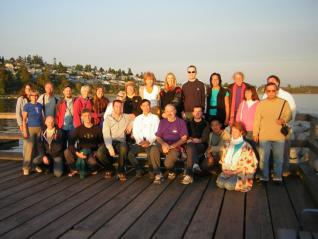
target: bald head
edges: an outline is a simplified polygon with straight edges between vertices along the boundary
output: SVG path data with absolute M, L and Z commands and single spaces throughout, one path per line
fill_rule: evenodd
M 53 129 L 54 127 L 54 117 L 52 116 L 47 116 L 45 120 L 45 125 L 46 125 L 48 129 Z
M 176 110 L 175 106 L 171 104 L 167 104 L 165 107 L 165 114 L 169 122 L 170 121 L 174 121 L 176 117 Z

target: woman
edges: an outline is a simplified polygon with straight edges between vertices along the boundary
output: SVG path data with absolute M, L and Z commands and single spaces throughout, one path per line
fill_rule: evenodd
M 136 94 L 135 83 L 132 81 L 128 81 L 125 85 L 126 98 L 125 99 L 123 108 L 123 112 L 129 114 L 133 114 L 136 116 L 140 115 L 142 112 L 140 106 L 142 99 L 141 97 Z
M 22 123 L 23 127 L 23 136 L 25 140 L 25 148 L 23 164 L 23 175 L 29 175 L 32 158 L 32 155 L 36 147 L 37 140 L 40 135 L 43 124 L 43 111 L 42 113 L 43 108 L 41 104 L 36 101 L 39 95 L 37 91 L 30 91 L 30 102 L 25 105 L 23 109 L 22 117 L 23 117 Z
M 94 125 L 102 125 L 103 120 L 103 116 L 105 112 L 108 105 L 109 101 L 104 95 L 104 89 L 102 86 L 98 86 L 100 87 L 97 87 L 96 92 L 93 99 L 93 111 Z
M 164 88 L 160 91 L 159 96 L 160 113 L 163 118 L 165 118 L 164 115 L 164 109 L 167 104 L 171 104 L 174 105 L 177 111 L 177 116 L 181 118 L 183 116 L 181 115 L 182 109 L 182 90 L 181 88 L 177 86 L 176 76 L 172 73 L 168 73 L 166 76 L 164 84 Z
M 229 94 L 227 90 L 222 87 L 222 82 L 221 75 L 218 73 L 213 73 L 210 77 L 210 88 L 207 93 L 207 118 L 210 123 L 213 119 L 217 119 L 222 125 L 224 129 L 229 123 L 229 116 L 230 112 L 229 101 Z
M 91 111 L 92 111 L 92 103 L 89 97 L 90 87 L 87 85 L 83 85 L 85 86 L 82 86 L 80 91 L 81 95 L 74 101 L 73 108 L 73 121 L 74 129 L 82 124 L 81 119 L 81 113 L 83 109 L 87 109 Z
M 244 100 L 240 103 L 236 116 L 236 121 L 239 122 L 243 123 L 244 126 L 247 132 L 246 137 L 247 139 L 252 140 L 253 140 L 253 127 L 254 119 L 256 108 L 259 102 L 259 99 L 256 91 L 254 87 L 247 86 L 245 90 L 244 96 Z
M 141 99 L 146 99 L 150 101 L 151 103 L 151 112 L 155 114 L 159 115 L 159 104 L 158 104 L 160 88 L 156 85 L 154 85 L 156 79 L 155 78 L 154 74 L 151 72 L 146 72 L 144 75 L 144 86 L 141 86 L 139 90 L 139 95 L 143 98 Z
M 218 187 L 227 189 L 228 190 L 234 190 L 244 192 L 250 191 L 252 187 L 253 183 L 253 177 L 256 170 L 258 161 L 257 160 L 253 150 L 249 143 L 246 142 L 243 138 L 243 133 L 245 132 L 243 124 L 239 122 L 235 122 L 232 126 L 231 131 L 231 139 L 230 143 L 223 147 L 220 163 L 222 166 L 222 172 L 218 177 L 216 183 Z
M 22 115 L 24 106 L 28 103 L 30 99 L 30 95 L 31 89 L 32 88 L 30 84 L 25 84 L 23 88 L 21 90 L 20 95 L 17 100 L 16 109 L 16 115 L 17 121 L 19 128 L 20 132 L 23 132 L 22 119 Z

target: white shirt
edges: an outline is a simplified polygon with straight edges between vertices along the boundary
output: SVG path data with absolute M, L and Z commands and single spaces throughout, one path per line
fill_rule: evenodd
M 153 88 L 152 92 L 150 94 L 147 90 L 145 86 L 143 89 L 143 99 L 146 99 L 150 101 L 151 103 L 151 107 L 159 106 L 158 105 L 158 95 L 160 91 L 160 88 L 156 85 L 154 85 Z
M 143 114 L 140 115 L 136 117 L 133 123 L 133 130 L 132 134 L 135 139 L 137 144 L 139 144 L 144 138 L 152 144 L 154 143 L 156 139 L 156 135 L 155 135 L 158 129 L 159 123 L 159 118 L 157 115 L 149 113 L 147 116 Z
M 280 88 L 278 92 L 277 97 L 282 98 L 280 99 L 286 100 L 289 104 L 292 114 L 292 120 L 288 123 L 291 124 L 294 122 L 296 115 L 296 104 L 294 99 L 292 95 L 288 92 Z M 267 94 L 266 93 L 263 95 L 263 99 L 265 99 L 267 98 Z

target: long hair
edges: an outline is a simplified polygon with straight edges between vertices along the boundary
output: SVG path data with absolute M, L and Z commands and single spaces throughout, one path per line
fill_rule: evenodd
M 27 95 L 25 93 L 25 89 L 28 85 L 29 86 L 31 91 L 33 88 L 31 84 L 30 83 L 26 83 L 26 85 L 25 83 L 20 91 L 20 94 L 18 94 L 24 98 L 27 98 Z
M 167 79 L 169 75 L 173 77 L 173 86 L 172 90 L 173 89 L 176 87 L 177 83 L 175 74 L 171 72 L 167 73 L 167 74 L 165 78 L 164 84 L 164 88 L 165 90 L 169 90 L 169 87 Z

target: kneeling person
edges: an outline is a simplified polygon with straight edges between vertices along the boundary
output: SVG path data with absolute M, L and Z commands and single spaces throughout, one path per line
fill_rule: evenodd
M 47 171 L 53 169 L 54 176 L 59 177 L 63 175 L 64 162 L 63 161 L 63 153 L 64 149 L 63 132 L 59 129 L 54 126 L 54 120 L 53 116 L 49 116 L 45 118 L 45 123 L 46 129 L 42 130 L 41 134 L 39 138 L 38 147 L 39 156 L 35 157 L 33 162 L 36 167 L 35 168 L 36 172 L 40 173 L 45 167 Z
M 160 154 L 162 153 L 166 156 L 164 161 L 164 165 L 169 171 L 168 179 L 174 179 L 176 175 L 171 169 L 172 169 L 180 154 L 180 147 L 186 142 L 188 133 L 185 121 L 177 117 L 176 116 L 176 110 L 174 106 L 170 104 L 165 106 L 165 113 L 167 118 L 160 121 L 158 130 L 156 134 L 157 138 L 157 144 L 151 147 L 150 154 L 150 158 L 155 175 L 154 183 L 159 184 L 164 180 L 160 171 Z
M 67 163 L 70 169 L 69 176 L 75 176 L 79 171 L 81 169 L 86 171 L 86 169 L 82 167 L 80 162 L 85 161 L 85 166 L 87 165 L 89 170 L 92 174 L 96 174 L 99 167 L 99 163 L 104 166 L 105 162 L 105 155 L 104 157 L 105 147 L 103 141 L 102 132 L 101 128 L 93 125 L 92 120 L 91 111 L 88 109 L 83 109 L 81 113 L 82 124 L 76 128 L 71 132 L 70 141 L 69 147 L 64 151 L 64 155 Z M 77 141 L 77 147 L 73 146 Z M 86 174 L 86 172 L 81 172 L 81 178 L 82 174 Z
M 128 159 L 131 163 L 136 169 L 136 176 L 141 177 L 144 173 L 144 171 L 139 163 L 136 158 L 136 154 L 143 152 L 147 153 L 147 159 L 149 160 L 149 152 L 151 147 L 154 143 L 156 139 L 156 133 L 158 129 L 159 121 L 158 116 L 150 112 L 151 108 L 151 104 L 149 100 L 145 99 L 141 101 L 140 107 L 142 110 L 142 114 L 136 117 L 133 123 L 133 128 L 132 135 L 137 143 L 132 145 L 131 145 L 130 149 L 128 153 Z M 151 167 L 151 163 L 148 161 L 150 167 Z

